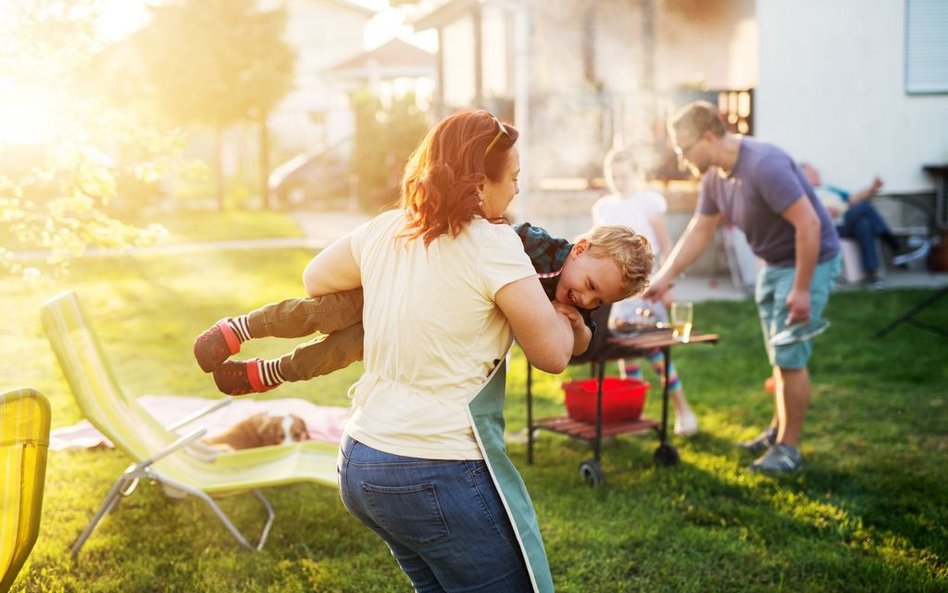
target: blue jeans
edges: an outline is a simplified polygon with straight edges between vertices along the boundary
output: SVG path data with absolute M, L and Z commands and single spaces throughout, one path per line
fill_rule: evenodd
M 484 460 L 432 460 L 400 456 L 379 451 L 346 436 L 340 451 L 338 466 L 341 498 L 348 511 L 380 536 L 387 544 L 417 592 L 448 592 L 519 593 L 532 590 L 529 575 L 509 520 Z
M 876 237 L 884 237 L 894 249 L 891 232 L 887 225 L 873 205 L 867 201 L 862 201 L 848 209 L 844 214 L 842 224 L 836 229 L 840 237 L 853 239 L 858 243 L 861 255 L 863 269 L 867 272 L 873 272 L 881 268 L 875 243 Z

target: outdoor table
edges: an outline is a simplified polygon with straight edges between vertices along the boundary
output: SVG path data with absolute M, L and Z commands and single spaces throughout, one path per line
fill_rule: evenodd
M 589 423 L 575 420 L 566 415 L 534 420 L 532 409 L 532 366 L 527 362 L 526 396 L 527 408 L 527 462 L 533 464 L 534 429 L 543 429 L 591 442 L 594 458 L 580 463 L 580 476 L 591 486 L 598 486 L 605 482 L 600 465 L 601 451 L 601 441 L 603 437 L 657 430 L 660 443 L 654 454 L 655 463 L 661 466 L 676 465 L 679 461 L 677 449 L 668 442 L 668 430 L 669 373 L 672 348 L 700 344 L 716 344 L 719 338 L 717 334 L 692 333 L 688 342 L 681 342 L 672 337 L 672 329 L 660 329 L 634 334 L 613 334 L 606 341 L 608 346 L 588 360 L 596 367 L 597 386 L 595 423 Z M 642 357 L 656 348 L 661 349 L 665 357 L 664 374 L 663 378 L 661 422 L 642 418 L 636 420 L 603 424 L 602 419 L 602 386 L 607 362 L 611 360 Z

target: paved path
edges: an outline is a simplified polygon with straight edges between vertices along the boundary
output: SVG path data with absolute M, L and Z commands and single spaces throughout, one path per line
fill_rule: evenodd
M 243 249 L 281 249 L 299 247 L 316 251 L 325 247 L 372 217 L 364 213 L 343 211 L 297 211 L 290 214 L 303 231 L 304 237 L 220 241 L 171 244 L 121 250 L 105 249 L 90 249 L 83 257 L 112 257 L 118 254 L 181 254 L 212 250 Z M 681 300 L 703 301 L 712 300 L 741 300 L 750 297 L 746 291 L 735 286 L 725 272 L 719 277 L 695 276 L 686 275 L 676 280 L 674 295 Z M 948 273 L 892 269 L 888 269 L 886 277 L 886 288 L 925 287 L 939 287 L 948 285 Z M 46 252 L 20 252 L 13 256 L 20 261 L 38 260 L 46 256 Z M 839 290 L 857 290 L 863 287 L 841 285 Z

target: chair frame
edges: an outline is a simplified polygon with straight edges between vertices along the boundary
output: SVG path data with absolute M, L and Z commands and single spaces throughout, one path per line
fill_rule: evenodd
M 134 461 L 115 481 L 89 523 L 71 546 L 72 558 L 76 560 L 83 546 L 106 514 L 114 510 L 121 499 L 132 494 L 141 480 L 146 479 L 161 484 L 166 496 L 180 499 L 190 495 L 204 501 L 242 547 L 258 551 L 265 545 L 275 518 L 274 508 L 259 488 L 302 482 L 314 482 L 335 486 L 337 444 L 308 441 L 251 449 L 221 452 L 198 441 L 206 432 L 206 428 L 198 428 L 182 436 L 176 430 L 231 402 L 231 398 L 216 400 L 209 406 L 164 427 L 133 398 L 128 397 L 113 377 L 98 340 L 75 293 L 67 291 L 48 300 L 41 308 L 41 317 L 45 331 L 79 407 L 88 420 Z M 214 495 L 228 495 L 242 492 L 252 494 L 264 508 L 267 516 L 255 543 L 242 533 L 214 499 Z M 122 427 L 135 425 L 134 432 Z
M 76 560 L 81 549 L 102 518 L 114 509 L 121 499 L 132 494 L 141 479 L 152 480 L 194 496 L 205 502 L 239 543 L 246 548 L 259 551 L 264 547 L 275 518 L 275 512 L 271 504 L 259 489 L 249 491 L 260 501 L 267 513 L 267 519 L 256 544 L 252 544 L 240 531 L 212 497 L 200 490 L 174 480 L 169 479 L 152 470 L 152 464 L 176 451 L 194 444 L 208 431 L 204 428 L 199 428 L 180 438 L 150 457 L 138 463 L 130 465 L 109 490 L 99 509 L 75 541 L 71 547 L 71 557 Z M 175 424 L 185 424 L 189 422 L 179 422 Z

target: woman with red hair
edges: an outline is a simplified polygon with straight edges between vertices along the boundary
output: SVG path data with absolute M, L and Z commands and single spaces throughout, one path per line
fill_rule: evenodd
M 302 278 L 310 297 L 363 287 L 364 294 L 364 374 L 350 390 L 352 414 L 346 425 L 339 457 L 340 495 L 348 510 L 386 542 L 417 591 L 521 592 L 554 590 L 532 503 L 518 473 L 506 455 L 503 439 L 504 358 L 515 337 L 533 366 L 555 374 L 564 370 L 574 349 L 574 322 L 549 301 L 520 239 L 503 217 L 518 190 L 519 158 L 516 147 L 517 131 L 481 109 L 454 113 L 432 128 L 409 159 L 403 178 L 399 208 L 383 213 L 323 250 L 308 265 Z

